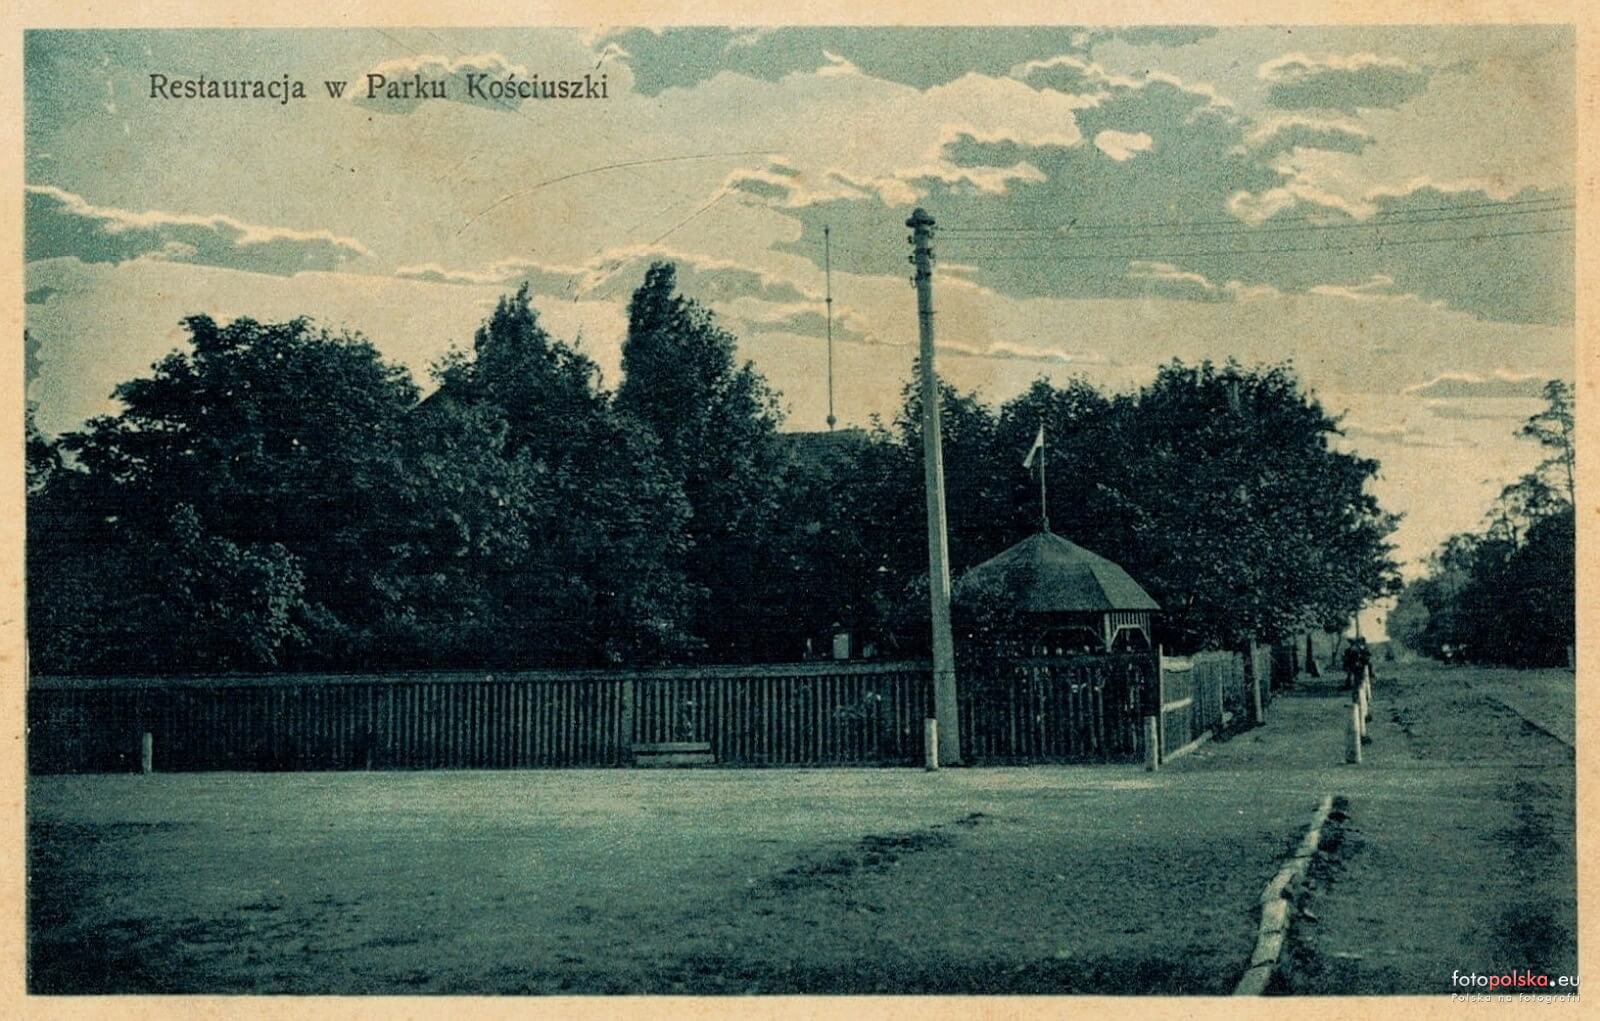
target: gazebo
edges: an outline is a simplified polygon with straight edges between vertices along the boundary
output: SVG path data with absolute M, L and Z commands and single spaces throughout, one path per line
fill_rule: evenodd
M 1152 647 L 1151 615 L 1161 607 L 1122 567 L 1054 533 L 1045 528 L 963 573 L 953 588 L 956 605 L 968 610 L 987 600 L 1023 622 L 1023 632 L 996 635 L 1005 642 L 1018 641 L 1031 652 L 1041 648 L 1047 654 L 1144 650 Z

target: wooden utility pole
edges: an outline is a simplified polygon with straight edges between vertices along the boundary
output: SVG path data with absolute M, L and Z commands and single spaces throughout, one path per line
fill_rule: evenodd
M 940 764 L 960 764 L 960 728 L 950 611 L 950 580 L 943 477 L 940 397 L 935 369 L 932 291 L 932 231 L 936 221 L 924 210 L 918 207 L 906 224 L 911 230 L 912 257 L 919 318 L 922 422 L 928 538 L 934 695 Z
M 834 412 L 834 381 L 832 321 L 833 301 L 831 293 L 831 227 L 825 224 L 824 228 L 825 256 L 825 297 L 827 338 L 828 410 L 826 422 L 829 432 L 835 428 L 836 420 Z

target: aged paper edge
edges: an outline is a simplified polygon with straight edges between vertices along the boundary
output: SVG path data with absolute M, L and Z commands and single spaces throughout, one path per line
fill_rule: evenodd
M 1577 250 L 1576 370 L 1579 447 L 1578 732 L 1600 720 L 1600 696 L 1582 681 L 1600 667 L 1600 654 L 1592 645 L 1597 587 L 1600 468 L 1585 453 L 1600 448 L 1600 426 L 1593 403 L 1600 394 L 1600 345 L 1595 336 L 1597 292 L 1584 268 L 1600 266 L 1593 220 L 1597 191 L 1595 126 L 1600 93 L 1600 7 L 1577 0 L 1317 0 L 1215 0 L 1202 4 L 1144 0 L 1136 6 L 1102 0 L 1062 3 L 1022 0 L 976 13 L 970 1 L 929 0 L 915 5 L 874 0 L 817 0 L 779 12 L 770 4 L 714 0 L 473 3 L 355 0 L 336 5 L 296 0 L 267 5 L 245 0 L 176 0 L 120 4 L 17 1 L 0 13 L 0 128 L 9 144 L 0 149 L 0 193 L 9 194 L 12 215 L 0 217 L 0 307 L 10 336 L 19 337 L 24 324 L 22 244 L 22 34 L 28 28 L 441 27 L 726 24 L 736 25 L 1337 24 L 1569 24 L 1577 26 Z M 1130 1008 L 1148 1016 L 1195 1018 L 1280 1015 L 1289 1004 L 1267 1000 L 1081 997 L 823 998 L 566 997 L 548 998 L 424 997 L 28 997 L 24 986 L 24 701 L 25 645 L 23 580 L 22 359 L 15 353 L 0 370 L 0 478 L 0 534 L 5 584 L 0 589 L 0 803 L 5 806 L 0 828 L 0 1010 L 11 1016 L 157 1018 L 175 1014 L 299 1018 L 364 1016 L 415 1017 L 437 1013 L 481 1019 L 535 1014 L 557 1017 L 876 1017 L 923 1021 L 945 1017 L 1038 1018 Z M 1595 856 L 1584 853 L 1593 846 L 1596 761 L 1587 741 L 1578 742 L 1579 974 L 1600 958 Z M 1453 1017 L 1463 1008 L 1444 997 L 1297 999 L 1291 1009 L 1305 1019 L 1378 1016 Z M 1577 1004 L 1539 1007 L 1541 1017 L 1578 1013 Z

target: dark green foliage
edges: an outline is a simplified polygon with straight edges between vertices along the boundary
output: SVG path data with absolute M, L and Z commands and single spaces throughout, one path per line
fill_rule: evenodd
M 1430 558 L 1428 574 L 1406 586 L 1389 617 L 1389 635 L 1408 647 L 1433 657 L 1517 666 L 1557 666 L 1566 663 L 1567 648 L 1575 642 L 1575 526 L 1572 473 L 1575 453 L 1571 385 L 1553 380 L 1544 389 L 1547 407 L 1530 419 L 1519 432 L 1551 450 L 1535 471 L 1504 488 L 1480 532 L 1454 535 Z
M 608 394 L 588 356 L 544 330 L 525 287 L 501 300 L 464 351 L 437 365 L 438 391 L 421 403 L 411 379 L 359 337 L 327 334 L 304 319 L 274 324 L 186 319 L 192 342 L 115 391 L 124 408 L 52 443 L 30 427 L 27 446 L 30 647 L 36 668 L 53 672 L 585 665 L 693 660 L 775 660 L 826 652 L 828 633 L 842 625 L 887 656 L 918 653 L 927 640 L 927 554 L 919 391 L 909 384 L 892 427 L 780 436 L 777 398 L 707 310 L 678 294 L 672 266 L 656 264 L 632 299 L 620 390 Z M 999 408 L 940 384 L 952 572 L 958 575 L 1039 527 L 1037 477 L 1018 463 L 1044 420 L 1052 529 L 1121 564 L 1163 604 L 1168 645 L 1232 644 L 1249 632 L 1265 638 L 1345 617 L 1393 584 L 1385 537 L 1394 523 L 1363 489 L 1377 465 L 1327 449 L 1335 426 L 1285 368 L 1171 364 L 1140 392 L 1109 397 L 1079 379 L 1058 388 L 1042 380 Z M 1560 536 L 1524 529 L 1517 542 L 1542 551 Z M 1517 506 L 1531 515 L 1545 497 L 1528 487 Z
M 1387 538 L 1396 523 L 1364 489 L 1378 463 L 1328 449 L 1338 424 L 1302 393 L 1292 372 L 1283 365 L 1256 369 L 1173 362 L 1139 392 L 1108 398 L 1080 379 L 1058 388 L 1042 380 L 992 413 L 977 397 L 942 388 L 952 566 L 958 572 L 999 552 L 1040 526 L 1038 471 L 1020 465 L 1043 419 L 1047 433 L 1045 464 L 1051 530 L 1119 563 L 1161 603 L 1160 636 L 1170 647 L 1186 649 L 1239 643 L 1249 634 L 1275 638 L 1330 618 L 1348 619 L 1357 607 L 1398 587 Z M 920 400 L 908 387 L 898 435 L 904 456 L 920 470 Z M 904 499 L 921 526 L 920 474 L 909 474 Z M 922 553 L 906 548 L 901 562 L 910 567 Z
M 784 568 L 781 543 L 776 540 L 781 459 L 775 433 L 780 418 L 776 396 L 749 363 L 736 364 L 734 338 L 718 326 L 709 311 L 677 293 L 674 265 L 656 262 L 630 301 L 628 332 L 622 356 L 623 381 L 616 395 L 616 410 L 640 424 L 657 441 L 661 466 L 687 499 L 686 545 L 678 562 L 696 593 L 692 631 L 705 641 L 710 656 L 727 659 L 766 658 L 767 646 L 792 634 L 783 600 L 773 598 Z

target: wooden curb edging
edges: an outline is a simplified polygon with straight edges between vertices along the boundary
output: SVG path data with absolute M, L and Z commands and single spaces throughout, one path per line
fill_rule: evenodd
M 1296 886 L 1305 876 L 1312 858 L 1320 846 L 1322 829 L 1332 809 L 1334 797 L 1329 795 L 1322 798 L 1310 827 L 1292 856 L 1264 888 L 1260 898 L 1261 914 L 1257 940 L 1246 971 L 1234 990 L 1234 996 L 1263 996 L 1277 967 L 1291 923 L 1290 899 Z

